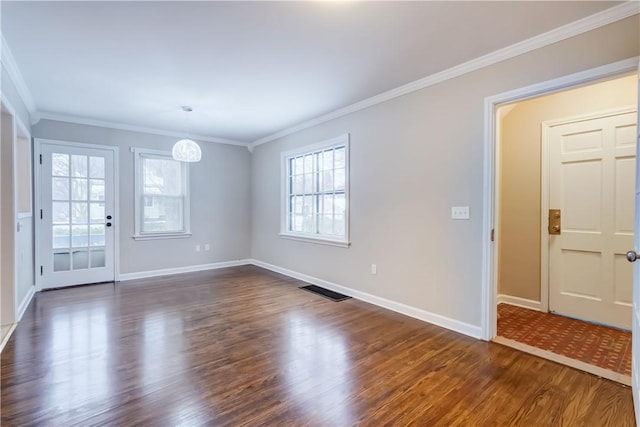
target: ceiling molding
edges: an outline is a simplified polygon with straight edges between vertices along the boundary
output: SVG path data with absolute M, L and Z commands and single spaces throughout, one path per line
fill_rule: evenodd
M 640 2 L 631 0 L 603 11 L 565 25 L 514 44 L 458 65 L 374 96 L 329 113 L 282 130 L 254 141 L 251 145 L 251 150 L 257 146 L 317 125 L 358 111 L 457 77 L 549 45 L 587 32 L 618 21 L 640 13 Z
M 136 132 L 180 138 L 184 137 L 185 133 L 134 125 L 93 119 L 45 112 L 39 112 L 34 115 L 34 124 L 41 120 L 49 120 L 77 124 L 115 129 Z M 246 147 L 250 144 L 247 142 L 239 141 L 194 134 L 190 133 L 189 137 L 198 141 L 208 142 Z
M 10 79 L 13 83 L 18 93 L 30 114 L 34 114 L 36 111 L 36 106 L 31 93 L 26 83 L 11 51 L 3 35 L 0 33 L 1 45 L 0 58 L 2 65 L 7 72 Z

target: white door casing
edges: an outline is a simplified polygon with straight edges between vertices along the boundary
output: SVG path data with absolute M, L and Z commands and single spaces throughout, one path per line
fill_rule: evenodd
M 116 172 L 117 147 L 112 147 L 49 141 L 38 141 L 38 157 L 35 162 L 38 167 L 38 177 L 37 198 L 39 211 L 37 221 L 38 227 L 37 248 L 40 289 L 112 281 L 116 279 L 116 247 L 117 225 Z
M 640 262 L 636 261 L 633 266 L 633 293 L 632 316 L 632 392 L 637 425 L 640 420 L 640 358 Z M 637 162 L 636 165 L 635 194 L 634 236 L 633 247 L 628 249 L 640 254 L 640 168 Z M 640 83 L 638 86 L 638 110 L 636 136 L 636 156 L 639 157 L 640 143 Z M 640 80 L 640 61 L 638 64 L 638 77 Z
M 585 118 L 576 118 L 555 123 L 547 129 L 549 149 L 549 209 L 561 209 L 561 235 L 549 235 L 549 310 L 561 314 L 627 329 L 631 328 L 632 282 L 632 269 L 626 260 L 625 253 L 632 246 L 634 225 L 634 207 L 633 200 L 636 164 L 636 108 L 608 112 Z

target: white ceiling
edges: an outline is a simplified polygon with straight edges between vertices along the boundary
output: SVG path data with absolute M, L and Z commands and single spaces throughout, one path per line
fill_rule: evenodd
M 184 130 L 184 115 L 178 106 L 191 105 L 195 111 L 190 115 L 191 133 L 246 142 L 255 140 L 294 125 L 456 65 L 616 5 L 611 2 L 578 1 L 556 2 L 237 2 L 48 2 L 2 1 L 2 32 L 30 91 L 37 111 L 172 131 Z

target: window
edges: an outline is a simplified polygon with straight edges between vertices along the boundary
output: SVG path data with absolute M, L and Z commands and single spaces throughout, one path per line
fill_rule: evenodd
M 282 154 L 283 199 L 281 237 L 290 238 L 347 247 L 349 243 L 349 196 L 348 191 L 349 169 L 349 134 L 338 137 L 318 144 Z
M 140 149 L 134 149 L 135 161 L 135 233 L 134 238 L 139 239 L 186 237 L 190 236 L 189 217 L 189 199 L 188 164 L 173 160 L 170 153 L 160 151 Z

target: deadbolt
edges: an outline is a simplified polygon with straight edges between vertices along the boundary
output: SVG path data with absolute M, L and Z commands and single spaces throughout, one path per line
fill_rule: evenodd
M 548 217 L 548 231 L 550 235 L 561 235 L 561 209 L 550 209 Z

